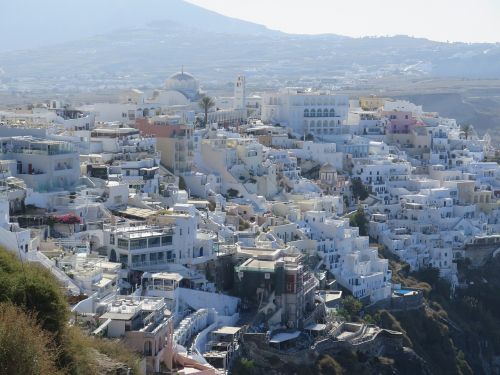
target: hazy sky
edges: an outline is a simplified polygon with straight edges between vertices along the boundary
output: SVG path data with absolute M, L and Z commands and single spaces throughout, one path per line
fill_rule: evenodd
M 293 33 L 305 33 L 309 34 L 330 33 L 352 36 L 364 36 L 404 34 L 441 41 L 486 42 L 500 42 L 500 0 L 353 0 L 251 0 L 186 0 L 193 3 L 226 15 L 262 24 L 272 29 Z

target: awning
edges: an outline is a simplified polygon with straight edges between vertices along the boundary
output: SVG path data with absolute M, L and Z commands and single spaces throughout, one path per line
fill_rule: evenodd
M 312 323 L 314 324 L 310 324 L 304 328 L 306 329 L 304 330 L 315 331 L 322 331 L 326 329 L 326 325 L 324 324 L 316 324 Z
M 291 340 L 296 338 L 300 336 L 300 331 L 294 331 L 296 332 L 284 333 L 279 333 L 272 337 L 270 341 L 270 343 L 279 343 Z

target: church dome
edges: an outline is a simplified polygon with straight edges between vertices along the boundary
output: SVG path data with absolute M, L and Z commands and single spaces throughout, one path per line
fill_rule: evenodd
M 165 82 L 164 86 L 165 90 L 170 91 L 175 91 L 179 92 L 188 98 L 189 100 L 194 101 L 198 99 L 199 95 L 199 84 L 197 80 L 191 74 L 181 71 L 183 72 L 178 72 L 169 77 Z

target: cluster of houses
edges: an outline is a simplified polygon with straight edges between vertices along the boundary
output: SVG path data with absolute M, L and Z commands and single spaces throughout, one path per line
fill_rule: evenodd
M 481 139 L 473 129 L 408 102 L 375 97 L 356 98 L 327 91 L 285 89 L 272 93 L 246 95 L 245 77 L 237 77 L 233 98 L 215 98 L 216 106 L 208 111 L 206 125 L 198 101 L 204 94 L 194 76 L 182 71 L 171 76 L 162 88 L 149 93 L 136 90 L 124 91 L 118 102 L 79 106 L 54 101 L 0 112 L 0 245 L 24 259 L 47 266 L 72 298 L 72 310 L 90 334 L 119 338 L 143 356 L 146 373 L 213 374 L 229 371 L 246 334 L 266 333 L 270 347 L 284 348 L 305 332 L 320 331 L 323 339 L 336 327 L 331 340 L 339 340 L 339 317 L 334 314 L 342 295 L 349 294 L 368 305 L 401 297 L 400 286 L 394 285 L 388 261 L 378 253 L 382 247 L 415 270 L 433 267 L 455 287 L 459 285 L 457 261 L 466 258 L 479 265 L 500 248 L 500 165 L 492 161 L 496 153 L 487 134 Z M 358 211 L 366 218 L 363 226 L 351 220 Z M 363 332 L 379 332 L 364 327 Z

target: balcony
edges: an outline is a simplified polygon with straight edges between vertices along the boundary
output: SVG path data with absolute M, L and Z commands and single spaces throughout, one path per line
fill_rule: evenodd
M 181 264 L 197 265 L 202 264 L 203 264 L 216 258 L 216 255 L 214 254 L 210 255 L 208 255 L 199 257 L 189 258 L 183 258 L 179 260 Z
M 145 261 L 137 262 L 132 262 L 130 267 L 134 269 L 139 269 L 158 266 L 163 266 L 169 264 L 174 263 L 174 259 L 164 259 L 162 260 Z
M 303 282 L 303 289 L 305 294 L 306 294 L 317 287 L 319 285 L 318 280 L 311 276 L 308 279 Z

